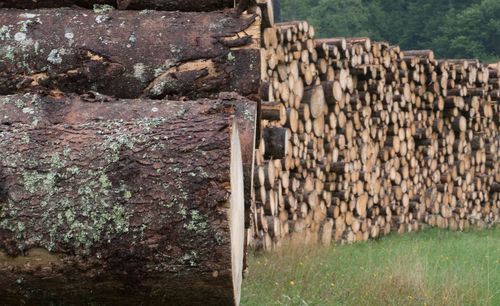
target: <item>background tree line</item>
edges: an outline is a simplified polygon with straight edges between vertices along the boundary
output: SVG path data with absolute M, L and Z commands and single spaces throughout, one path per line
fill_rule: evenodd
M 315 27 L 317 37 L 345 37 L 368 36 L 374 40 L 385 41 L 395 44 L 400 45 L 403 50 L 426 49 L 432 49 L 438 58 L 478 58 L 484 62 L 500 61 L 500 0 L 348 0 L 274 0 L 277 21 L 306 20 Z

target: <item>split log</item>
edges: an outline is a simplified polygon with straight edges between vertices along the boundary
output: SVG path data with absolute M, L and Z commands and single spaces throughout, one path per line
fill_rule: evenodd
M 0 64 L 0 94 L 8 94 L 31 90 L 35 87 L 40 87 L 68 92 L 84 93 L 90 90 L 121 98 L 149 97 L 154 98 L 174 98 L 179 96 L 216 98 L 220 91 L 234 91 L 246 96 L 257 95 L 259 90 L 260 64 L 260 18 L 254 15 L 245 15 L 238 17 L 227 11 L 204 13 L 193 13 L 146 11 L 110 11 L 100 12 L 66 9 L 24 11 L 4 8 L 0 13 L 0 23 L 3 27 L 1 34 L 0 57 L 4 59 Z
M 120 9 L 143 10 L 145 9 L 167 11 L 211 11 L 234 7 L 234 0 L 127 0 L 129 1 L 123 0 L 0 0 L 0 8 L 36 9 L 37 8 L 53 8 L 77 6 L 84 8 L 93 8 L 95 4 L 100 5 L 110 5 Z
M 284 105 L 279 102 L 270 102 L 265 101 L 261 102 L 261 115 L 263 120 L 277 121 L 281 123 L 279 124 L 283 124 L 286 123 L 287 116 L 286 114 L 286 110 L 284 106 Z
M 32 104 L 24 104 L 13 96 L 1 98 L 0 153 L 3 157 L 0 166 L 0 295 L 4 304 L 17 303 L 20 298 L 29 303 L 79 304 L 84 303 L 111 304 L 171 303 L 180 304 L 234 304 L 239 302 L 244 250 L 244 220 L 243 173 L 238 125 L 232 105 L 226 101 L 201 100 L 184 102 L 135 100 L 87 103 L 74 97 L 55 99 L 31 97 Z M 12 103 L 23 116 L 8 120 Z

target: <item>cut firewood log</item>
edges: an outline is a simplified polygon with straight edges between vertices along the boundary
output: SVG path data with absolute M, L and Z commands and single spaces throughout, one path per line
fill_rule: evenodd
M 235 17 L 228 11 L 201 13 L 192 13 L 149 11 L 108 11 L 100 12 L 70 9 L 34 10 L 27 13 L 23 10 L 5 9 L 0 11 L 0 22 L 6 30 L 0 51 L 0 57 L 4 59 L 0 63 L 0 94 L 17 93 L 39 87 L 66 92 L 84 93 L 92 90 L 104 94 L 121 98 L 151 97 L 156 98 L 189 96 L 216 98 L 220 91 L 234 91 L 246 96 L 258 96 L 260 72 L 260 19 L 254 15 Z
M 282 103 L 278 102 L 268 102 L 265 101 L 261 102 L 261 116 L 263 120 L 276 121 L 277 121 L 282 125 L 286 123 L 287 117 L 286 113 L 286 109 Z
M 266 159 L 279 159 L 283 158 L 287 155 L 288 145 L 288 129 L 282 128 L 264 128 L 262 132 L 262 137 L 265 142 L 265 146 L 266 150 L 264 155 Z
M 340 84 L 337 80 L 333 82 L 322 82 L 321 85 L 323 86 L 325 98 L 325 102 L 330 105 L 333 105 L 340 102 L 343 96 L 343 92 Z
M 311 86 L 304 89 L 303 102 L 309 105 L 310 113 L 312 118 L 317 118 L 323 115 L 324 111 L 325 99 L 323 88 L 320 84 L 315 86 Z

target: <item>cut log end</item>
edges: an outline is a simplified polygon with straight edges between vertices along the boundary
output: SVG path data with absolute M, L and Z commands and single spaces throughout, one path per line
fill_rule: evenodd
M 230 213 L 231 248 L 232 262 L 232 279 L 235 305 L 239 305 L 241 290 L 244 250 L 244 221 L 245 211 L 244 198 L 243 175 L 241 148 L 238 127 L 236 120 L 234 120 L 233 123 L 231 141 L 231 161 L 230 180 L 231 184 Z

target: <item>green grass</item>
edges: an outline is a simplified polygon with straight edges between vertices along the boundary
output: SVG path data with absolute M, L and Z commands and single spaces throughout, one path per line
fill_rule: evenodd
M 287 245 L 276 252 L 250 255 L 248 260 L 249 268 L 249 275 L 243 282 L 241 305 L 496 305 L 500 305 L 500 225 L 493 229 L 473 232 L 456 232 L 430 228 L 418 233 L 410 233 L 402 235 L 392 234 L 376 241 L 371 241 L 349 245 L 333 245 L 328 247 Z

